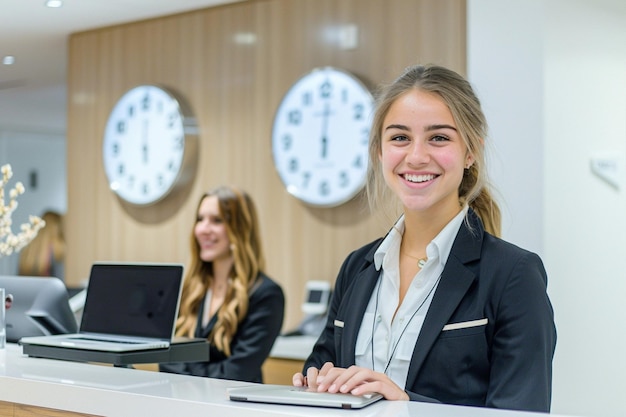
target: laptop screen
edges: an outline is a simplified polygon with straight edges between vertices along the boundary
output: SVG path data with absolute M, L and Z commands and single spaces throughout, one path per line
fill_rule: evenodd
M 92 266 L 80 328 L 80 332 L 99 333 L 165 339 L 170 339 L 173 334 L 181 289 L 183 265 L 165 264 L 115 264 L 97 263 Z

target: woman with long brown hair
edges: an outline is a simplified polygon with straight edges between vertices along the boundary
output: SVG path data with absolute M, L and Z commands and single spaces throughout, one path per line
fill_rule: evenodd
M 20 253 L 18 269 L 18 274 L 25 276 L 53 276 L 64 280 L 64 264 L 66 249 L 63 227 L 63 216 L 55 211 L 47 211 L 41 216 L 46 225 L 39 231 L 37 235 Z
M 183 287 L 176 334 L 180 336 L 207 338 L 211 345 L 209 362 L 161 364 L 160 371 L 252 382 L 262 382 L 261 366 L 269 354 L 272 346 L 281 329 L 284 315 L 284 295 L 281 287 L 264 273 L 264 257 L 261 244 L 256 209 L 252 200 L 248 194 L 234 187 L 220 186 L 203 195 L 200 200 L 191 237 L 191 262 L 187 269 Z

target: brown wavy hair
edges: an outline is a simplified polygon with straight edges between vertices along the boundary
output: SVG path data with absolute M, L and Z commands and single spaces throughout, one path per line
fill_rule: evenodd
M 61 214 L 51 211 L 46 211 L 41 217 L 45 222 L 45 226 L 40 230 L 35 238 L 21 251 L 19 260 L 18 271 L 19 275 L 34 276 L 46 276 L 51 275 L 52 261 L 63 262 L 65 257 L 66 250 L 66 246 L 63 229 L 63 218 Z
M 437 94 L 447 105 L 457 126 L 459 133 L 474 161 L 470 168 L 465 170 L 459 189 L 459 201 L 461 205 L 468 204 L 478 215 L 484 224 L 486 231 L 496 236 L 501 235 L 501 213 L 498 205 L 494 199 L 488 183 L 485 162 L 485 141 L 487 134 L 487 122 L 479 101 L 468 81 L 457 73 L 444 67 L 433 65 L 422 66 L 416 65 L 406 69 L 404 73 L 392 83 L 381 90 L 377 100 L 377 105 L 370 134 L 367 194 L 370 208 L 374 210 L 379 209 L 389 213 L 397 208 L 397 200 L 385 183 L 382 173 L 380 158 L 382 151 L 382 132 L 384 119 L 395 101 L 410 90 L 415 89 Z M 389 202 L 395 202 L 394 207 L 389 206 Z
M 260 238 L 256 209 L 251 197 L 245 192 L 232 186 L 220 186 L 202 195 L 196 210 L 196 214 L 205 197 L 216 196 L 221 216 L 225 223 L 234 262 L 230 275 L 229 285 L 224 302 L 217 312 L 217 322 L 208 337 L 209 341 L 228 356 L 231 354 L 230 345 L 240 323 L 247 314 L 250 291 L 259 274 L 266 268 Z M 183 336 L 193 337 L 196 330 L 200 305 L 213 281 L 213 272 L 212 263 L 201 261 L 199 254 L 199 246 L 192 228 L 191 239 L 191 262 L 185 274 L 176 334 Z

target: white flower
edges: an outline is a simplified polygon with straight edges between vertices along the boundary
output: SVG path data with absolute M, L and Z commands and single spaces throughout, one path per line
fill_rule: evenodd
M 12 175 L 12 170 L 10 164 L 5 164 L 0 169 L 2 176 L 0 180 L 0 257 L 9 255 L 20 250 L 34 239 L 40 229 L 45 226 L 45 223 L 40 217 L 29 215 L 29 223 L 25 223 L 20 226 L 20 233 L 14 234 L 11 229 L 12 221 L 11 217 L 18 205 L 16 200 L 17 196 L 25 193 L 25 188 L 21 182 L 17 182 L 14 188 L 9 190 L 9 201 L 5 204 L 5 187 Z
M 0 168 L 0 172 L 2 173 L 3 177 L 10 178 L 11 178 L 12 174 L 12 170 L 10 164 L 6 164 Z

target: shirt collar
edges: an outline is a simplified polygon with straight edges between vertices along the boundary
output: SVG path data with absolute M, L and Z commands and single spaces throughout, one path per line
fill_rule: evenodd
M 442 266 L 445 265 L 457 233 L 468 211 L 467 204 L 439 233 L 429 244 L 426 249 L 428 259 L 437 259 Z M 384 262 L 386 256 L 394 247 L 396 254 L 399 250 L 399 247 L 405 226 L 404 219 L 404 214 L 395 223 L 374 254 L 374 262 L 376 270 L 380 270 Z

